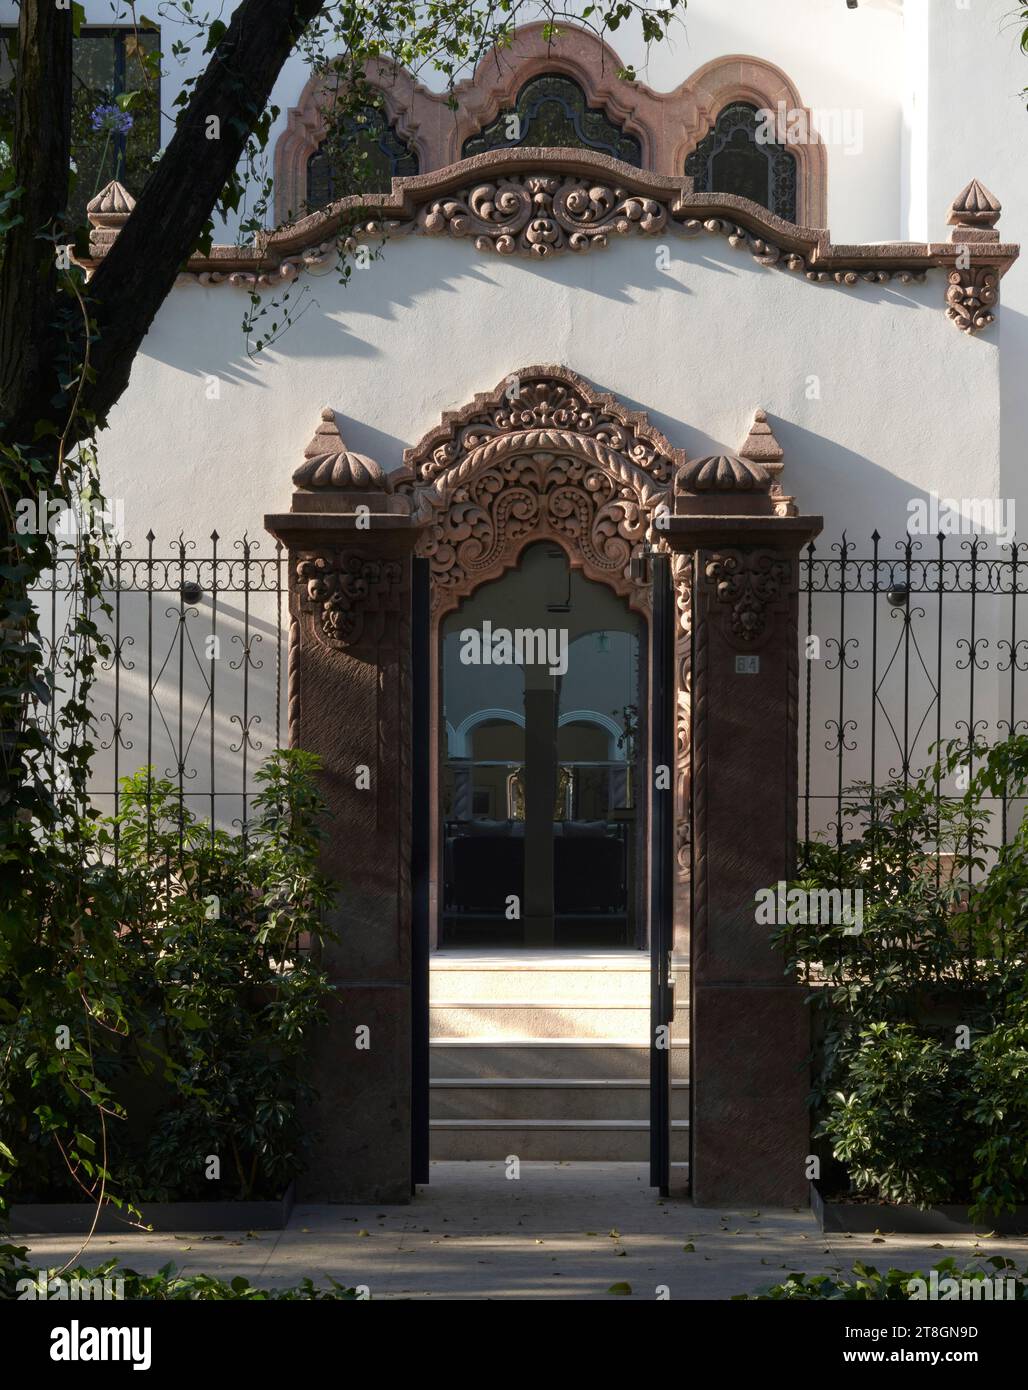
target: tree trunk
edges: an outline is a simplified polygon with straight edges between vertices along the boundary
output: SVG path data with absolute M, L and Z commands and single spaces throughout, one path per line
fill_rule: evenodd
M 186 259 L 191 254 L 265 107 L 281 68 L 306 27 L 322 7 L 321 0 L 241 0 L 196 86 L 171 142 L 110 251 L 86 288 L 91 370 L 79 385 L 87 329 L 77 299 L 59 284 L 54 248 L 67 202 L 71 135 L 72 13 L 49 0 L 21 0 L 13 162 L 23 192 L 17 208 L 24 220 L 6 234 L 0 271 L 0 442 L 22 453 L 23 465 L 10 455 L 3 464 L 0 527 L 0 639 L 4 648 L 0 704 L 0 818 L 12 814 L 24 775 L 23 731 L 33 662 L 27 606 L 28 587 L 48 559 L 49 547 L 39 536 L 31 553 L 18 546 L 14 529 L 16 501 L 23 495 L 53 488 L 60 453 L 54 433 L 38 435 L 39 421 L 51 420 L 64 438 L 65 452 L 100 426 L 128 384 L 132 363 L 144 337 Z
M 98 333 L 94 356 L 98 379 L 87 395 L 89 407 L 102 419 L 128 384 L 131 366 L 143 338 L 187 258 L 194 251 L 205 224 L 268 101 L 281 68 L 306 27 L 322 7 L 320 0 L 243 0 L 196 88 L 172 141 L 123 228 L 91 281 L 89 298 Z
M 47 417 L 59 419 L 60 404 L 52 399 L 58 388 L 56 373 L 58 326 L 56 249 L 61 219 L 67 205 L 71 137 L 72 23 L 70 10 L 58 9 L 52 0 L 22 0 L 18 30 L 19 53 L 15 95 L 15 118 L 12 160 L 21 193 L 15 208 L 23 220 L 6 234 L 0 271 L 0 413 L 5 423 L 4 442 L 31 445 L 35 420 Z

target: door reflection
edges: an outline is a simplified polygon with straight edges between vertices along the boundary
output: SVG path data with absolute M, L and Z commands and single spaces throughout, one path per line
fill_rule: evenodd
M 641 619 L 614 592 L 572 570 L 561 548 L 545 543 L 526 549 L 517 568 L 479 589 L 443 622 L 440 636 L 442 709 L 441 748 L 441 944 L 451 946 L 640 946 L 644 916 L 639 903 L 644 826 L 639 813 Z M 502 634 L 532 633 L 527 642 L 503 645 Z M 470 640 L 471 633 L 488 635 L 488 642 Z

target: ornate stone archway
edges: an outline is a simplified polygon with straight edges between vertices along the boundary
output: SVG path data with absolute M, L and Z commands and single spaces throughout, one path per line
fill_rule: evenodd
M 568 368 L 553 365 L 525 367 L 506 376 L 492 392 L 479 394 L 465 408 L 444 414 L 442 422 L 404 455 L 404 472 L 393 480 L 397 493 L 410 496 L 413 518 L 422 532 L 415 549 L 431 563 L 434 613 L 442 617 L 476 588 L 514 566 L 526 544 L 552 539 L 567 552 L 572 567 L 609 586 L 640 612 L 648 607 L 648 590 L 632 572 L 632 555 L 657 538 L 656 518 L 670 511 L 674 474 L 685 462 L 684 452 L 673 447 L 640 413 L 627 409 L 610 395 L 599 393 Z
M 479 393 L 461 409 L 445 412 L 440 423 L 404 454 L 404 468 L 389 479 L 398 498 L 408 498 L 417 535 L 414 553 L 428 561 L 431 575 L 431 645 L 435 653 L 441 621 L 476 590 L 514 567 L 527 546 L 549 540 L 562 547 L 572 568 L 611 589 L 635 611 L 648 618 L 651 590 L 634 558 L 660 540 L 660 523 L 670 516 L 675 476 L 687 460 L 640 412 L 631 410 L 562 365 L 535 365 L 511 371 L 489 392 Z M 440 849 L 433 819 L 430 890 L 433 945 L 438 918 Z M 433 657 L 430 695 L 433 729 L 439 729 L 441 716 L 438 663 Z M 431 798 L 437 805 L 442 757 L 438 738 L 431 747 Z
M 411 732 L 415 697 L 432 680 L 411 681 L 415 647 L 474 589 L 512 567 L 527 544 L 547 538 L 564 548 L 572 564 L 646 613 L 649 595 L 632 557 L 648 543 L 671 553 L 675 594 L 677 719 L 675 783 L 679 889 L 674 903 L 691 957 L 692 1191 L 698 1203 L 793 1203 L 803 1200 L 809 1133 L 802 1062 L 810 1043 L 802 986 L 781 980 L 781 960 L 754 917 L 754 893 L 792 871 L 796 832 L 799 549 L 820 529 L 820 518 L 800 516 L 780 486 L 781 452 L 761 411 L 738 455 L 689 460 L 645 419 L 561 366 L 522 368 L 443 419 L 405 454 L 404 466 L 389 476 L 372 460 L 347 451 L 328 408 L 297 472 L 292 512 L 265 521 L 288 548 L 290 584 L 290 741 L 322 756 L 324 790 L 332 813 L 323 864 L 339 885 L 338 936 L 325 965 L 340 987 L 311 1067 L 323 1098 L 313 1122 L 321 1134 L 302 1196 L 357 1201 L 405 1200 L 412 1183 L 412 1036 L 428 996 L 412 960 L 412 759 L 420 755 Z M 416 557 L 429 570 L 433 602 L 411 608 Z M 435 803 L 424 778 L 419 815 Z M 371 1046 L 355 1050 L 354 1035 L 370 1032 Z

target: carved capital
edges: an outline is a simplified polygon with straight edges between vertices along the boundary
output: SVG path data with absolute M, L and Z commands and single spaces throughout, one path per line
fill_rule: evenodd
M 769 634 L 769 616 L 788 596 L 793 577 L 793 562 L 776 550 L 727 550 L 709 556 L 704 563 L 704 579 L 717 604 L 722 605 L 726 612 L 726 629 L 734 643 L 745 649 L 759 645 Z
M 992 310 L 999 301 L 999 270 L 993 266 L 978 266 L 965 269 L 953 269 L 949 275 L 949 286 L 946 294 L 947 316 L 960 331 L 970 334 L 978 333 L 993 323 L 996 317 Z
M 326 645 L 344 651 L 368 643 L 377 644 L 385 637 L 393 619 L 400 614 L 404 597 L 403 566 L 399 560 L 375 558 L 356 550 L 335 549 L 301 556 L 295 562 L 296 593 L 300 611 L 308 616 L 316 636 Z

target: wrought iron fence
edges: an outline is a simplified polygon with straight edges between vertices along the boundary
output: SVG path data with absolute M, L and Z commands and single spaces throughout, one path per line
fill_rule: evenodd
M 933 745 L 950 738 L 995 740 L 1028 729 L 1023 677 L 1028 671 L 1028 640 L 1023 617 L 1028 588 L 1028 545 L 991 546 L 978 538 L 907 539 L 886 544 L 876 531 L 862 550 L 847 538 L 808 546 L 800 562 L 801 706 L 798 830 L 802 843 L 819 836 L 841 845 L 859 829 L 844 815 L 847 788 L 861 781 L 873 788 L 917 778 L 934 766 Z M 152 531 L 138 554 L 129 545 L 117 546 L 105 563 L 104 594 L 110 615 L 98 621 L 110 647 L 91 695 L 96 729 L 91 794 L 100 810 L 118 813 L 121 777 L 145 767 L 174 784 L 179 803 L 221 826 L 245 827 L 256 766 L 284 741 L 288 617 L 282 544 L 242 538 L 226 546 L 215 531 L 203 553 L 182 537 L 160 555 Z M 55 668 L 66 636 L 66 620 L 81 597 L 75 560 L 63 559 L 35 594 L 46 663 Z M 1019 823 L 1025 808 L 1002 797 L 996 809 L 1002 837 Z M 53 725 L 62 693 L 57 691 L 40 716 Z M 939 798 L 958 794 L 939 781 Z
M 89 698 L 93 713 L 93 754 L 90 787 L 92 801 L 103 813 L 119 813 L 123 776 L 150 767 L 153 776 L 173 782 L 179 806 L 208 819 L 212 826 L 245 828 L 255 772 L 260 762 L 283 742 L 286 598 L 283 547 L 277 542 L 269 552 L 246 536 L 225 546 L 215 530 L 205 554 L 180 535 L 168 554 L 158 553 L 152 530 L 138 554 L 128 544 L 115 546 L 103 567 L 103 613 L 94 603 L 91 615 L 105 640 L 108 655 L 101 660 Z M 59 671 L 63 646 L 72 639 L 67 621 L 81 603 L 81 577 L 75 558 L 61 558 L 43 585 L 34 591 L 45 663 L 51 671 Z M 58 778 L 62 738 L 57 713 L 68 692 L 54 679 L 49 705 L 37 714 L 52 734 L 50 778 Z
M 801 667 L 801 721 L 799 835 L 804 845 L 817 835 L 840 847 L 860 829 L 846 816 L 847 788 L 863 782 L 873 794 L 891 780 L 907 784 L 927 774 L 939 801 L 958 798 L 958 789 L 938 769 L 934 746 L 955 739 L 969 748 L 967 768 L 973 767 L 972 744 L 977 740 L 993 742 L 1028 729 L 1022 677 L 1028 670 L 1028 632 L 1024 631 L 1023 600 L 1028 593 L 1028 545 L 993 545 L 977 537 L 908 538 L 886 544 L 876 530 L 863 550 L 845 536 L 836 543 L 811 544 L 801 558 L 801 631 L 806 638 Z M 991 808 L 1003 841 L 1018 823 L 1026 808 L 1005 795 Z

